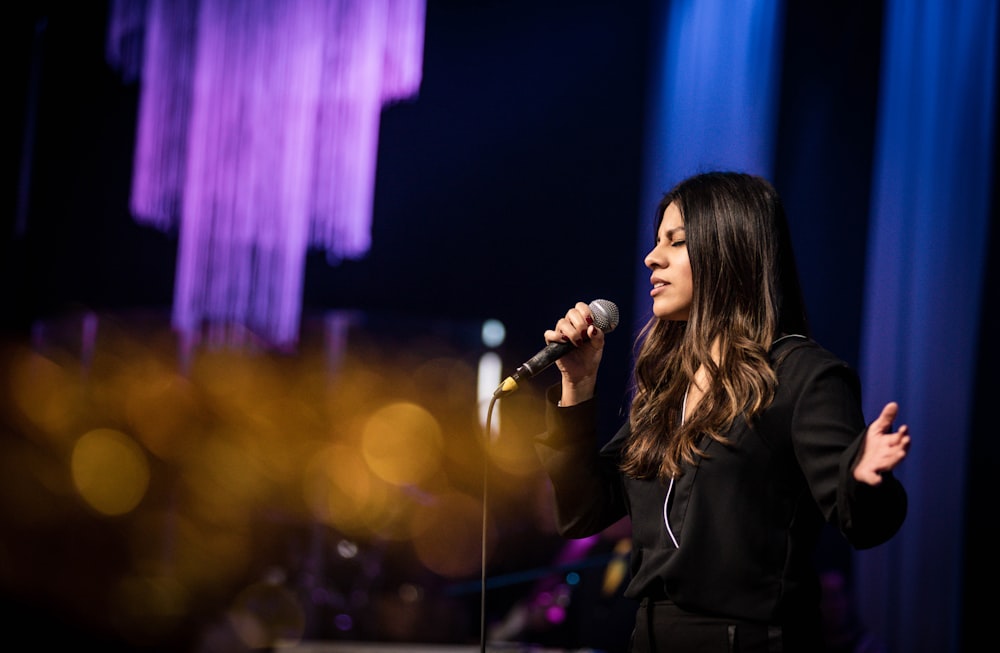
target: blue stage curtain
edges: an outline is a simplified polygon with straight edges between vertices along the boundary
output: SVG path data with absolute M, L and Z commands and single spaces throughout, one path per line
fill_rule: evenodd
M 897 471 L 911 496 L 908 516 L 900 534 L 884 546 L 856 555 L 856 582 L 861 615 L 892 652 L 960 651 L 963 510 L 982 286 L 988 237 L 996 97 L 996 37 L 998 4 L 993 0 L 890 0 L 886 3 L 878 127 L 874 162 L 861 353 L 866 415 L 873 419 L 886 401 L 895 400 L 901 404 L 901 421 L 911 425 L 914 440 L 909 456 Z
M 694 173 L 715 169 L 732 169 L 772 177 L 782 36 L 782 0 L 734 3 L 727 0 L 686 0 L 667 3 L 657 20 L 661 49 L 652 53 L 648 119 L 645 128 L 647 141 L 640 204 L 641 210 L 638 237 L 639 263 L 653 244 L 653 210 L 665 190 Z M 636 325 L 644 324 L 650 315 L 648 271 L 640 265 L 636 275 Z
M 915 438 L 910 455 L 897 472 L 910 492 L 910 512 L 901 532 L 886 545 L 854 554 L 854 572 L 861 619 L 892 653 L 960 650 L 964 495 L 974 390 L 980 307 L 986 265 L 996 112 L 998 6 L 994 0 L 886 0 L 877 126 L 874 148 L 859 362 L 867 417 L 873 419 L 887 400 L 901 404 L 901 421 L 910 424 Z M 709 0 L 663 2 L 656 22 L 661 48 L 653 53 L 638 245 L 640 259 L 652 244 L 652 210 L 663 191 L 690 174 L 713 168 L 738 169 L 773 177 L 779 77 L 785 6 L 781 1 L 738 3 Z M 648 271 L 639 266 L 636 278 L 636 325 L 649 318 Z

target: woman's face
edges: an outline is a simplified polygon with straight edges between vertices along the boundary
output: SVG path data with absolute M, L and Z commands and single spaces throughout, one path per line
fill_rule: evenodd
M 652 312 L 658 319 L 677 321 L 688 321 L 692 303 L 693 289 L 691 268 L 686 244 L 684 222 L 676 203 L 671 203 L 666 209 L 657 232 L 656 244 L 644 259 L 645 266 L 651 270 L 650 280 L 651 284 Z

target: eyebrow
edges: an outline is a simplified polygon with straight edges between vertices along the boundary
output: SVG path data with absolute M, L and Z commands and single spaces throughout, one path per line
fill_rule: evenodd
M 675 233 L 681 231 L 681 232 L 685 231 L 685 227 L 683 225 L 673 228 L 667 230 L 664 235 L 665 235 L 667 240 L 672 240 Z

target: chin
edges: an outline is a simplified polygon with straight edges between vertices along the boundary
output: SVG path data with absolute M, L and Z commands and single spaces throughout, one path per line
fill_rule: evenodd
M 653 316 L 662 321 L 679 322 L 684 322 L 688 321 L 689 317 L 688 313 L 653 311 Z
M 680 310 L 665 308 L 661 308 L 654 305 L 652 309 L 653 316 L 663 321 L 669 321 L 686 322 L 689 318 L 689 309 Z

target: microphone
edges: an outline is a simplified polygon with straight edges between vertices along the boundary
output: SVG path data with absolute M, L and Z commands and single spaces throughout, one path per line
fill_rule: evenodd
M 574 344 L 570 342 L 552 342 L 516 369 L 514 373 L 507 377 L 494 392 L 494 398 L 508 395 L 517 390 L 520 381 L 529 379 L 548 367 L 561 357 L 574 349 Z M 619 313 L 618 308 L 613 302 L 602 299 L 596 299 L 589 304 L 589 308 L 592 314 L 595 326 L 604 333 L 609 333 L 617 327 L 619 320 Z

